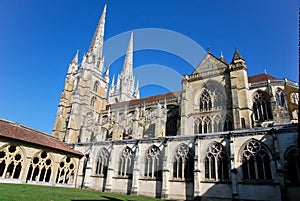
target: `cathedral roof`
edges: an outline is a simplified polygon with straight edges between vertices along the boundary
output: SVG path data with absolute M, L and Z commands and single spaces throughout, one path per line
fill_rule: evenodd
M 252 76 L 249 76 L 248 78 L 248 82 L 250 83 L 254 83 L 269 80 L 267 79 L 271 80 L 275 80 L 277 79 L 272 76 L 268 74 L 264 73 L 265 74 L 260 74 Z
M 56 138 L 50 135 L 19 124 L 9 121 L 2 119 L 0 119 L 0 137 L 7 138 L 14 140 L 33 144 L 65 152 L 81 156 L 83 155 L 81 152 L 73 150 L 73 149 L 63 142 L 60 141 Z
M 156 95 L 143 98 L 131 100 L 129 101 L 120 102 L 108 105 L 107 105 L 106 109 L 111 108 L 121 108 L 127 106 L 131 106 L 138 105 L 150 102 L 154 102 L 156 101 L 179 97 L 181 95 L 181 91 L 174 91 L 176 92 L 171 92 L 163 94 Z

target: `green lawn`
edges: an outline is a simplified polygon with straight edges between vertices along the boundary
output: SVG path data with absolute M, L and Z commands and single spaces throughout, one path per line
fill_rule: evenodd
M 116 194 L 96 191 L 79 189 L 69 188 L 53 187 L 32 185 L 20 184 L 0 184 L 0 200 L 7 201 L 39 201 L 59 201 L 82 200 L 109 200 L 113 201 L 128 200 L 146 200 L 144 201 L 160 200 L 146 197 L 125 195 Z

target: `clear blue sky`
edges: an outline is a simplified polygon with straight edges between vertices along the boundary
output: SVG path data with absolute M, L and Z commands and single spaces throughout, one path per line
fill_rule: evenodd
M 0 87 L 1 96 L 0 103 L 0 117 L 20 123 L 51 134 L 59 99 L 63 86 L 68 64 L 78 48 L 81 56 L 88 49 L 95 29 L 103 8 L 105 0 L 0 0 L 0 68 L 1 72 Z M 204 48 L 210 47 L 212 53 L 219 57 L 221 50 L 227 61 L 231 61 L 235 46 L 246 60 L 249 75 L 263 73 L 265 68 L 269 74 L 279 78 L 286 78 L 298 82 L 298 0 L 292 0 L 230 0 L 226 1 L 220 0 L 203 1 L 189 0 L 185 1 L 165 0 L 125 0 L 108 0 L 106 21 L 105 40 L 132 29 L 151 28 L 157 28 L 171 30 L 182 34 L 195 41 Z M 194 69 L 187 62 L 177 56 L 160 51 L 146 50 L 136 52 L 134 56 L 134 67 L 150 64 L 157 64 L 170 67 L 181 74 L 189 74 Z M 142 97 L 163 92 L 163 88 L 146 86 L 141 89 Z M 122 57 L 111 64 L 111 75 L 120 71 L 123 59 Z

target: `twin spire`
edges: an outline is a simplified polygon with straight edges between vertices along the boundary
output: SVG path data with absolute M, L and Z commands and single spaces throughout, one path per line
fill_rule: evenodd
M 114 76 L 109 92 L 109 103 L 112 104 L 117 102 L 121 102 L 139 98 L 140 97 L 139 92 L 139 88 L 138 83 L 139 82 L 135 83 L 135 79 L 133 73 L 133 32 L 131 32 L 130 38 L 123 65 L 121 73 L 118 76 L 116 85 L 114 85 Z
M 97 57 L 100 58 L 102 58 L 103 47 L 104 39 L 104 30 L 105 26 L 106 8 L 106 4 L 105 4 L 101 17 L 98 23 L 98 25 L 94 34 L 90 47 L 88 51 L 88 53 L 93 54 Z
M 121 73 L 117 78 L 117 84 L 112 83 L 109 92 L 109 103 L 124 101 L 131 100 L 139 97 L 138 83 L 135 83 L 135 79 L 133 75 L 133 31 L 130 36 L 128 47 L 126 53 L 124 62 Z M 91 43 L 88 52 L 85 57 L 82 63 L 82 67 L 89 68 L 98 68 L 102 74 L 104 66 L 103 48 L 104 40 L 105 19 L 106 17 L 106 10 L 107 6 L 105 5 L 101 16 L 99 21 Z M 108 85 L 109 79 L 109 69 L 107 69 L 105 73 L 105 79 Z M 78 51 L 71 63 L 77 61 L 78 63 Z M 114 83 L 114 77 L 113 80 Z

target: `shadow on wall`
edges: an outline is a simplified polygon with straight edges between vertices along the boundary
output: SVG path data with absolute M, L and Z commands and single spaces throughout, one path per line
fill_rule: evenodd
M 279 200 L 296 201 L 300 200 L 300 168 L 300 158 L 299 149 L 295 146 L 291 146 L 286 149 L 284 153 L 284 157 L 280 160 L 279 153 L 265 144 L 266 136 L 264 136 L 261 140 L 249 139 L 241 148 L 238 157 L 241 164 L 238 168 L 231 169 L 231 173 L 229 179 L 224 179 L 222 172 L 225 169 L 221 166 L 222 162 L 220 157 L 213 157 L 209 158 L 209 152 L 205 160 L 205 179 L 200 181 L 200 196 L 194 197 L 193 200 L 210 201 L 232 200 L 247 201 L 264 201 Z M 230 159 L 227 163 L 230 164 Z

